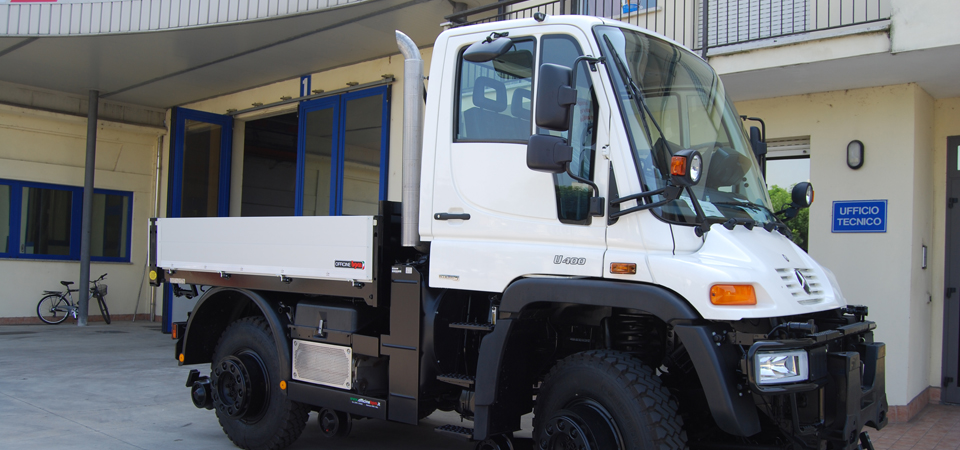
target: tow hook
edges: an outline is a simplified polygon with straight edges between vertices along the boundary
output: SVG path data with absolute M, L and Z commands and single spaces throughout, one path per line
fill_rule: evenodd
M 194 405 L 198 408 L 209 409 L 213 409 L 213 404 L 211 392 L 211 385 L 209 377 L 203 376 L 201 378 L 199 370 L 193 369 L 188 373 L 188 378 L 185 386 L 191 388 L 191 398 Z

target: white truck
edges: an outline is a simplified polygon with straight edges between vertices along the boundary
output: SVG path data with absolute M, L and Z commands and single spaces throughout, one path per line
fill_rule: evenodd
M 847 305 L 833 274 L 792 243 L 782 220 L 813 201 L 806 182 L 794 189 L 794 205 L 781 212 L 772 211 L 761 168 L 764 144 L 755 136 L 751 140 L 715 72 L 698 56 L 670 40 L 624 23 L 594 17 L 537 15 L 533 18 L 459 27 L 442 32 L 435 43 L 425 106 L 420 52 L 400 31 L 397 40 L 405 57 L 403 202 L 382 202 L 377 216 L 242 218 L 164 218 L 151 221 L 151 279 L 182 294 L 207 285 L 186 323 L 175 323 L 176 353 L 181 365 L 212 364 L 208 376 L 193 369 L 187 383 L 196 407 L 213 409 L 230 440 L 244 449 L 281 449 L 298 438 L 312 409 L 328 436 L 344 436 L 353 420 L 372 418 L 414 424 L 435 410 L 456 411 L 475 426 L 439 428 L 474 440 L 482 450 L 529 449 L 872 449 L 865 427 L 881 428 L 887 423 L 884 384 L 884 344 L 875 342 L 866 308 Z M 532 441 L 513 438 L 524 414 L 534 413 Z

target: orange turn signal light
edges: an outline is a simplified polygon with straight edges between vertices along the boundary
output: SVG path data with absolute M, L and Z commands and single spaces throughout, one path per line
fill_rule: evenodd
M 673 156 L 671 159 L 671 175 L 682 176 L 686 175 L 687 169 L 687 158 L 683 156 Z
M 634 263 L 617 263 L 615 262 L 610 264 L 610 274 L 620 274 L 633 275 L 637 273 L 637 265 Z
M 755 291 L 753 285 L 715 285 L 711 287 L 710 294 L 711 303 L 715 305 L 756 305 L 757 301 Z
M 178 357 L 179 362 L 182 363 L 184 362 L 185 358 L 183 353 L 180 353 Z
M 171 339 L 173 340 L 177 340 L 178 338 L 178 327 L 174 324 L 171 329 Z
M 279 384 L 281 390 L 286 390 L 287 386 L 287 382 L 286 384 L 285 380 L 281 380 Z

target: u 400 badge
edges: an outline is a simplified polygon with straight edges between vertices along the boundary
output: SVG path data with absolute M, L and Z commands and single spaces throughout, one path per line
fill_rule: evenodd
M 576 257 L 565 257 L 562 255 L 556 255 L 554 258 L 554 264 L 577 265 L 586 265 L 586 258 Z

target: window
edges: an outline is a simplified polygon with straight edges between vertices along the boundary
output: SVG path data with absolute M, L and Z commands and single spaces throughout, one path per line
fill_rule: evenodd
M 460 64 L 457 129 L 455 133 L 457 141 L 518 142 L 526 143 L 531 134 L 531 93 L 533 73 L 534 40 L 517 40 L 508 52 L 486 63 L 474 63 L 461 59 Z
M 577 102 L 574 106 L 570 132 L 559 133 L 539 128 L 538 133 L 559 135 L 567 139 L 573 150 L 573 157 L 569 167 L 571 171 L 582 178 L 594 180 L 594 159 L 597 139 L 596 132 L 596 118 L 598 111 L 598 106 L 590 75 L 586 64 L 580 63 L 577 68 Z M 562 223 L 583 224 L 590 224 L 589 200 L 593 193 L 592 188 L 588 185 L 575 180 L 565 173 L 554 175 L 557 203 L 558 218 Z M 572 67 L 577 57 L 582 55 L 579 45 L 572 37 L 560 35 L 548 35 L 543 37 L 541 63 L 549 63 Z
M 82 187 L 76 187 L 0 179 L 0 257 L 15 258 L 78 260 L 80 256 L 80 219 L 82 212 Z M 91 259 L 97 261 L 111 261 L 126 262 L 130 260 L 129 255 L 133 194 L 129 192 L 94 189 L 91 234 Z

